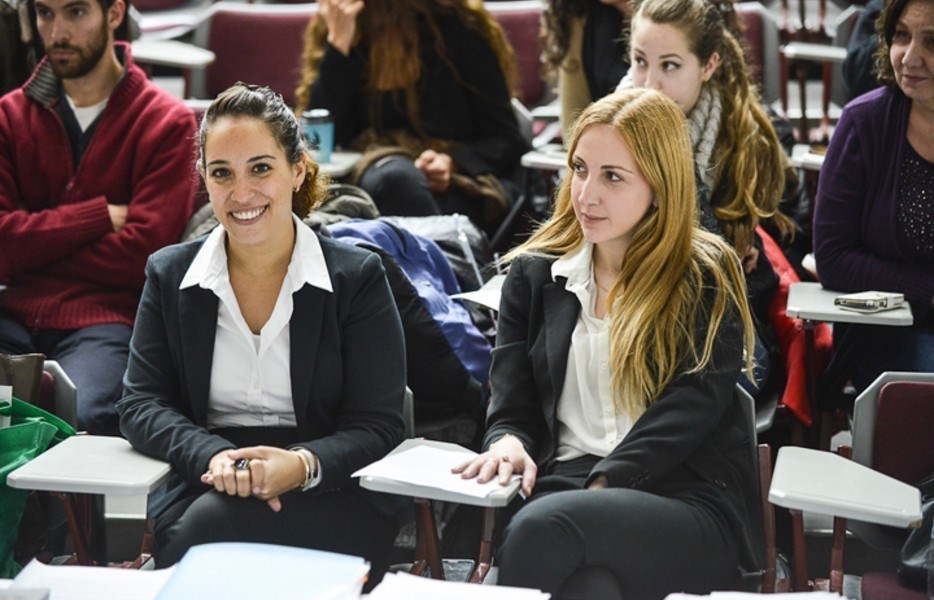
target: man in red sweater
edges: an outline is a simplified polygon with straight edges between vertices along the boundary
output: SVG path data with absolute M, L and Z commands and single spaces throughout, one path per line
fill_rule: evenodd
M 195 185 L 193 141 L 196 125 L 192 113 L 179 101 L 152 85 L 131 59 L 128 44 L 114 41 L 114 32 L 125 16 L 125 0 L 33 0 L 47 55 L 24 86 L 0 98 L 0 284 L 7 286 L 0 294 L 0 353 L 41 352 L 58 361 L 77 386 L 79 428 L 98 434 L 119 434 L 114 404 L 121 393 L 131 331 L 144 280 L 144 265 L 151 252 L 177 241 L 193 209 Z

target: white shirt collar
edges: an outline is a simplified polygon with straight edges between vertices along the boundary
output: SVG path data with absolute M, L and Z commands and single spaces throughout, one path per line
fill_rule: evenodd
M 553 281 L 557 281 L 558 276 L 567 278 L 566 288 L 568 291 L 575 292 L 589 286 L 593 278 L 592 273 L 592 261 L 593 243 L 585 241 L 579 248 L 558 258 L 552 265 L 551 272 Z
M 296 231 L 295 243 L 288 269 L 288 276 L 294 293 L 306 284 L 330 292 L 334 292 L 328 269 L 318 237 L 294 214 L 293 221 Z M 222 225 L 218 225 L 209 235 L 193 260 L 178 289 L 183 289 L 197 285 L 205 289 L 213 289 L 220 280 L 229 281 L 225 243 L 226 232 Z

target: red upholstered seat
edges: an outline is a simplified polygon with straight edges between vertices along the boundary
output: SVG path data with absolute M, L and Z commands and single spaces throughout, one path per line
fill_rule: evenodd
M 927 600 L 927 595 L 924 591 L 902 586 L 897 575 L 890 572 L 874 572 L 864 574 L 861 581 L 861 600 Z
M 785 386 L 781 401 L 804 425 L 810 426 L 814 417 L 811 413 L 807 389 L 805 354 L 805 333 L 802 319 L 789 318 L 786 314 L 787 299 L 791 284 L 800 280 L 779 246 L 762 228 L 758 226 L 757 231 L 761 237 L 766 255 L 779 278 L 779 286 L 769 305 L 769 319 L 778 339 L 784 361 L 785 375 Z M 814 329 L 815 345 L 815 364 L 818 374 L 826 366 L 832 344 L 831 329 L 822 322 Z

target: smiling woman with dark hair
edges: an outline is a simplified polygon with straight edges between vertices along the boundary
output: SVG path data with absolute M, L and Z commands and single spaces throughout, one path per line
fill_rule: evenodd
M 174 473 L 165 497 L 152 507 L 156 563 L 160 568 L 177 562 L 191 545 L 215 541 L 254 541 L 307 547 L 363 556 L 372 563 L 371 586 L 381 578 L 397 530 L 395 498 L 361 490 L 350 476 L 354 471 L 378 459 L 402 440 L 402 401 L 405 384 L 404 348 L 400 321 L 378 256 L 316 235 L 300 221 L 324 196 L 317 165 L 309 160 L 296 118 L 279 97 L 268 89 L 238 84 L 221 94 L 208 109 L 200 126 L 198 166 L 220 226 L 205 238 L 165 249 L 152 256 L 130 350 L 124 396 L 118 404 L 122 432 L 137 450 L 172 463 Z

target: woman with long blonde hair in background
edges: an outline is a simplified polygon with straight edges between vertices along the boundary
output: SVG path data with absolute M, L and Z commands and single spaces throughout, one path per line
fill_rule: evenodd
M 735 385 L 744 367 L 751 377 L 751 363 L 743 358 L 743 347 L 753 342 L 740 259 L 724 240 L 696 227 L 695 179 L 686 123 L 676 103 L 652 90 L 629 90 L 600 99 L 583 112 L 570 139 L 568 169 L 557 196 L 555 212 L 526 243 L 510 253 L 511 266 L 503 289 L 491 377 L 493 391 L 482 455 L 457 469 L 463 476 L 505 482 L 514 473 L 521 474 L 527 500 L 510 521 L 499 552 L 500 583 L 540 588 L 557 598 L 660 598 L 674 590 L 701 593 L 731 585 L 739 566 L 756 570 L 757 495 L 751 445 Z
M 618 88 L 645 87 L 659 90 L 676 102 L 688 120 L 692 150 L 702 188 L 700 204 L 709 206 L 716 218 L 716 223 L 704 222 L 705 227 L 723 236 L 743 259 L 749 299 L 756 324 L 756 385 L 747 385 L 747 390 L 754 395 L 763 387 L 769 375 L 770 355 L 778 352 L 768 320 L 768 306 L 777 287 L 778 279 L 764 253 L 761 241 L 755 231 L 756 225 L 770 223 L 783 235 L 791 233 L 793 222 L 779 211 L 788 178 L 790 193 L 797 188 L 797 174 L 792 170 L 767 113 L 750 78 L 742 47 L 734 34 L 736 19 L 730 3 L 718 3 L 711 0 L 643 0 L 635 4 L 630 37 L 631 69 Z

